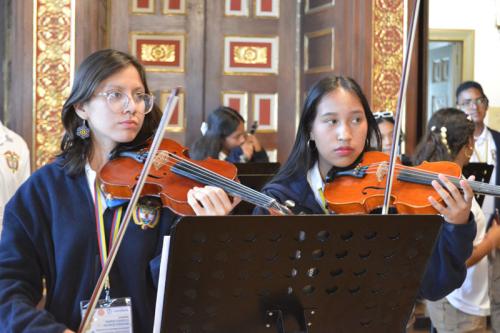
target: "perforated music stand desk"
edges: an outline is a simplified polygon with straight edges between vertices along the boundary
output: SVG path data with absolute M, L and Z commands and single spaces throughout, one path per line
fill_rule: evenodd
M 252 333 L 299 332 L 320 333 L 343 332 L 403 332 L 413 307 L 428 259 L 434 246 L 442 221 L 439 216 L 407 215 L 303 216 L 285 217 L 257 216 L 186 217 L 178 224 L 171 240 L 160 332 L 201 333 L 205 332 L 230 333 Z
M 475 180 L 481 182 L 488 184 L 490 180 L 494 167 L 495 166 L 485 163 L 478 163 L 474 162 L 468 164 L 463 167 L 462 171 L 463 175 L 467 178 L 471 175 L 475 175 Z M 484 200 L 484 195 L 479 194 L 475 194 L 475 197 L 480 206 Z

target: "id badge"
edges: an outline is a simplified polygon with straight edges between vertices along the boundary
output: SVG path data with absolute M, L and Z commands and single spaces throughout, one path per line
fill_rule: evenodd
M 130 298 L 116 298 L 118 299 L 99 300 L 96 305 L 93 317 L 88 327 L 84 332 L 91 333 L 133 333 L 132 318 L 132 307 Z M 83 318 L 88 306 L 89 301 L 81 301 L 80 305 L 82 317 Z

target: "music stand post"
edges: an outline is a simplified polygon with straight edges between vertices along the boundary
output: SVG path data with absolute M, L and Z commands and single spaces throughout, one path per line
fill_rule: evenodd
M 311 333 L 350 332 L 403 332 L 412 310 L 427 261 L 431 253 L 442 222 L 440 216 L 405 215 L 309 216 L 284 217 L 262 216 L 184 217 L 172 235 L 161 325 L 161 332 L 274 333 L 306 332 Z

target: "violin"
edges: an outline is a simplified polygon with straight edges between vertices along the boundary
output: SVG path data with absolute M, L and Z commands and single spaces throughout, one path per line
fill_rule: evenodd
M 228 162 L 210 158 L 200 161 L 189 159 L 187 148 L 172 140 L 164 138 L 161 142 L 140 196 L 151 196 L 160 198 L 164 207 L 168 207 L 179 215 L 194 215 L 194 211 L 187 201 L 187 191 L 196 186 L 210 185 L 221 188 L 229 194 L 260 207 L 267 208 L 272 215 L 291 215 L 289 208 L 279 203 L 273 198 L 250 188 L 236 181 L 237 173 L 236 167 Z M 119 199 L 128 199 L 132 196 L 138 176 L 149 153 L 149 148 L 145 148 L 135 152 L 124 152 L 118 157 L 109 161 L 101 170 L 98 176 L 101 183 L 101 188 L 107 196 Z
M 386 153 L 373 151 L 364 153 L 361 162 L 352 169 L 339 171 L 328 175 L 324 193 L 329 209 L 338 214 L 366 214 L 383 206 L 385 188 L 389 157 Z M 429 195 L 442 204 L 443 200 L 431 185 L 432 180 L 440 181 L 437 174 L 444 174 L 460 191 L 461 170 L 460 166 L 452 162 L 447 161 L 435 162 L 425 162 L 417 166 L 410 167 L 402 165 L 397 159 L 395 170 L 395 178 L 392 184 L 390 203 L 390 207 L 394 207 L 401 214 L 438 214 L 428 200 Z M 500 197 L 500 186 L 492 185 L 476 181 L 468 181 L 475 193 Z

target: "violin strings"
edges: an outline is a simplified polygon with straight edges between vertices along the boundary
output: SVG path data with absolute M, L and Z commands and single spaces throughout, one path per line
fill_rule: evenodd
M 163 151 L 162 155 L 160 151 L 156 158 L 161 159 L 163 164 L 171 167 L 175 167 L 178 170 L 186 172 L 184 176 L 188 177 L 189 175 L 193 175 L 197 177 L 197 180 L 208 185 L 217 186 L 227 190 L 231 193 L 241 197 L 244 200 L 265 208 L 269 208 L 275 201 L 274 199 L 241 184 L 233 180 L 229 179 L 201 166 L 172 153 Z M 172 160 L 178 162 L 168 162 Z
M 415 167 L 401 166 L 396 166 L 396 170 L 401 170 L 399 174 L 403 176 L 415 177 L 420 180 L 425 181 L 430 184 L 432 180 L 439 180 L 438 176 L 438 172 L 429 171 L 416 169 Z M 468 181 L 475 192 L 479 192 L 485 194 L 489 194 L 493 195 L 500 196 L 500 188 L 497 186 L 477 181 Z M 365 172 L 369 174 L 377 172 L 375 171 L 380 165 L 387 164 L 386 162 L 380 162 L 369 165 Z M 461 179 L 453 176 L 447 176 L 448 179 L 454 184 L 458 186 Z

